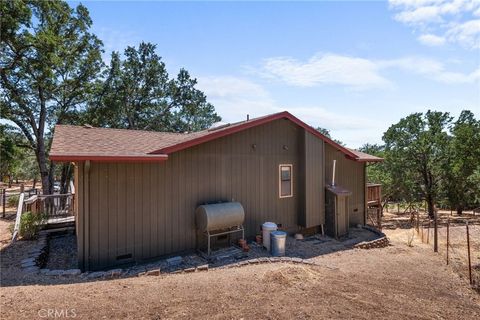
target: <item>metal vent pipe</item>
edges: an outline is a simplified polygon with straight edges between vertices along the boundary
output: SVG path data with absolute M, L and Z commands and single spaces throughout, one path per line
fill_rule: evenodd
M 336 160 L 333 160 L 333 164 L 332 177 L 332 186 L 335 186 L 335 178 L 336 164 Z

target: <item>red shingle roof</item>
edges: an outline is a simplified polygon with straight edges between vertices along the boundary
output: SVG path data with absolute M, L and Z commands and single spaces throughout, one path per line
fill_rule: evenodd
M 216 128 L 190 133 L 175 133 L 105 128 L 96 128 L 84 126 L 56 125 L 50 155 L 51 161 L 78 161 L 87 160 L 110 161 L 159 161 L 168 159 L 168 154 L 178 151 L 237 132 L 275 120 L 285 117 L 341 151 L 348 157 L 357 161 L 381 161 L 382 159 L 341 146 L 287 112 L 279 113 L 231 124 Z

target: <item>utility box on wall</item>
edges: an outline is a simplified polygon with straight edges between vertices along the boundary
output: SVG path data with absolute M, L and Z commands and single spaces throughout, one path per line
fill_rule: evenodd
M 337 238 L 342 236 L 348 233 L 349 225 L 349 198 L 352 193 L 348 190 L 344 188 L 337 186 L 326 186 L 325 209 L 326 215 L 325 217 L 326 221 L 325 225 L 327 235 Z

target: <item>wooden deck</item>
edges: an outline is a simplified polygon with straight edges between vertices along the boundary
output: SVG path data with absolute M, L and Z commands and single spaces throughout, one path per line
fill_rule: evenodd
M 26 206 L 25 210 L 35 212 L 43 213 L 47 215 L 47 220 L 45 225 L 45 229 L 54 229 L 68 227 L 75 227 L 74 199 L 74 194 L 68 193 L 70 194 L 37 195 L 33 196 L 25 201 Z
M 75 226 L 75 216 L 67 216 L 65 217 L 56 217 L 48 218 L 47 223 L 46 221 L 45 229 L 54 229 L 66 227 L 70 227 Z
M 13 233 L 12 234 L 12 241 L 16 240 L 19 233 L 22 216 L 24 213 L 28 212 L 32 214 L 41 214 L 46 216 L 46 222 L 44 228 L 47 229 L 75 228 L 75 194 L 73 184 L 71 184 L 71 193 L 63 194 L 57 194 L 45 195 L 36 193 L 32 195 L 24 190 L 23 186 L 21 187 Z

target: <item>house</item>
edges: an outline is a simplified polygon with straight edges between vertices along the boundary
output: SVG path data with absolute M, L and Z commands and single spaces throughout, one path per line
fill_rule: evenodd
M 51 161 L 75 163 L 75 186 L 77 199 L 75 203 L 79 266 L 85 270 L 101 269 L 127 262 L 139 261 L 196 248 L 198 239 L 196 230 L 194 212 L 198 205 L 223 201 L 239 201 L 245 209 L 245 237 L 251 238 L 260 233 L 260 226 L 267 221 L 273 221 L 289 232 L 308 230 L 318 231 L 333 223 L 326 221 L 326 213 L 332 205 L 326 204 L 326 188 L 331 182 L 334 159 L 336 164 L 335 185 L 349 191 L 344 208 L 347 218 L 332 224 L 348 223 L 340 229 L 348 229 L 348 225 L 366 224 L 366 163 L 379 161 L 383 159 L 340 146 L 286 111 L 262 117 L 190 133 L 170 133 L 59 125 L 55 129 L 50 155 Z M 335 236 L 338 232 L 325 230 Z

